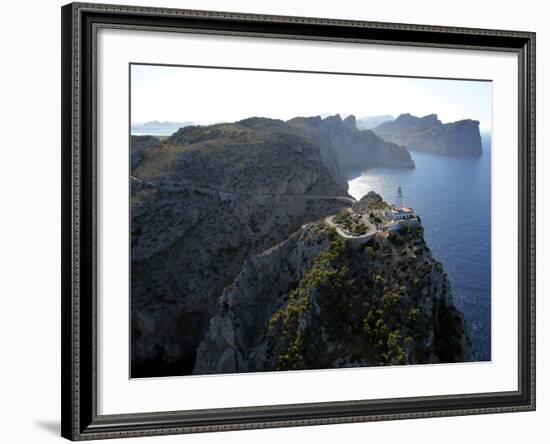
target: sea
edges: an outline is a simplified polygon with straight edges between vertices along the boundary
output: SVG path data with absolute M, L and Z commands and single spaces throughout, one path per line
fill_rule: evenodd
M 491 361 L 491 134 L 482 134 L 483 154 L 479 157 L 440 155 L 411 150 L 416 169 L 375 168 L 360 172 L 349 183 L 349 194 L 358 199 L 372 190 L 379 194 L 389 203 L 395 203 L 397 186 L 402 186 L 404 204 L 412 206 L 421 219 L 425 238 L 434 258 L 442 263 L 449 276 L 455 305 L 464 315 L 470 330 L 475 360 L 480 361 Z

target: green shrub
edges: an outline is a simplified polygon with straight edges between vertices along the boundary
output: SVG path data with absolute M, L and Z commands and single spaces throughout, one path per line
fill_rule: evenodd
M 295 289 L 290 292 L 287 304 L 275 313 L 270 321 L 271 334 L 277 341 L 274 346 L 278 369 L 284 370 L 331 367 L 339 357 L 346 356 L 353 362 L 367 362 L 376 365 L 399 365 L 408 363 L 407 350 L 413 350 L 425 330 L 417 326 L 422 317 L 419 309 L 405 305 L 405 301 L 414 300 L 415 286 L 405 279 L 398 267 L 409 268 L 410 262 L 405 259 L 402 264 L 394 264 L 373 269 L 372 262 L 367 260 L 351 245 L 347 248 L 345 240 L 339 237 L 334 230 L 326 230 L 330 240 L 329 247 L 319 254 L 308 271 L 303 276 Z M 365 255 L 375 255 L 386 247 L 391 249 L 386 242 L 373 240 L 363 249 Z M 328 351 L 323 338 L 327 338 L 337 347 Z
M 415 321 L 417 320 L 420 314 L 420 310 L 418 308 L 414 308 L 414 307 L 409 310 L 408 317 L 410 320 Z

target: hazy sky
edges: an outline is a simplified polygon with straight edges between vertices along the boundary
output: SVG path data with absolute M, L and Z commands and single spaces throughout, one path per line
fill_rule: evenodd
M 132 65 L 131 72 L 131 115 L 133 123 L 155 120 L 166 121 L 190 121 L 200 124 L 237 121 L 252 116 L 271 117 L 285 120 L 298 116 L 307 116 L 340 114 L 343 118 L 350 114 L 360 117 L 373 115 L 390 114 L 395 117 L 407 112 L 420 117 L 435 112 L 444 123 L 468 118 L 479 120 L 481 128 L 490 129 L 492 116 L 492 82 L 477 81 L 404 78 L 370 76 L 268 72 L 202 68 Z

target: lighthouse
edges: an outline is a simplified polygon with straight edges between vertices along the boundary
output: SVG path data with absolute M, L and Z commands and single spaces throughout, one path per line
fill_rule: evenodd
M 396 205 L 395 203 L 396 209 L 396 210 L 401 211 L 403 207 L 403 200 L 402 189 L 400 186 L 397 188 Z
M 399 221 L 411 219 L 416 219 L 416 217 L 413 208 L 403 205 L 403 195 L 402 188 L 399 186 L 397 189 L 396 200 L 395 205 L 392 206 L 388 213 L 389 218 L 395 221 Z

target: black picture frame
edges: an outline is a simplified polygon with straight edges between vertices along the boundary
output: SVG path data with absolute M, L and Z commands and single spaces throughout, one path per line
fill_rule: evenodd
M 276 427 L 524 411 L 535 410 L 535 33 L 525 32 L 295 17 L 274 16 L 95 4 L 73 3 L 62 7 L 62 66 L 62 128 L 62 415 L 62 436 L 71 440 L 111 438 Z M 300 39 L 513 52 L 517 55 L 519 70 L 519 129 L 518 148 L 519 170 L 519 249 L 518 390 L 509 392 L 354 401 L 145 413 L 102 416 L 97 414 L 96 345 L 96 254 L 95 231 L 96 227 L 95 98 L 94 66 L 95 60 L 95 32 L 98 27 L 123 27 L 127 29 L 148 29 Z

